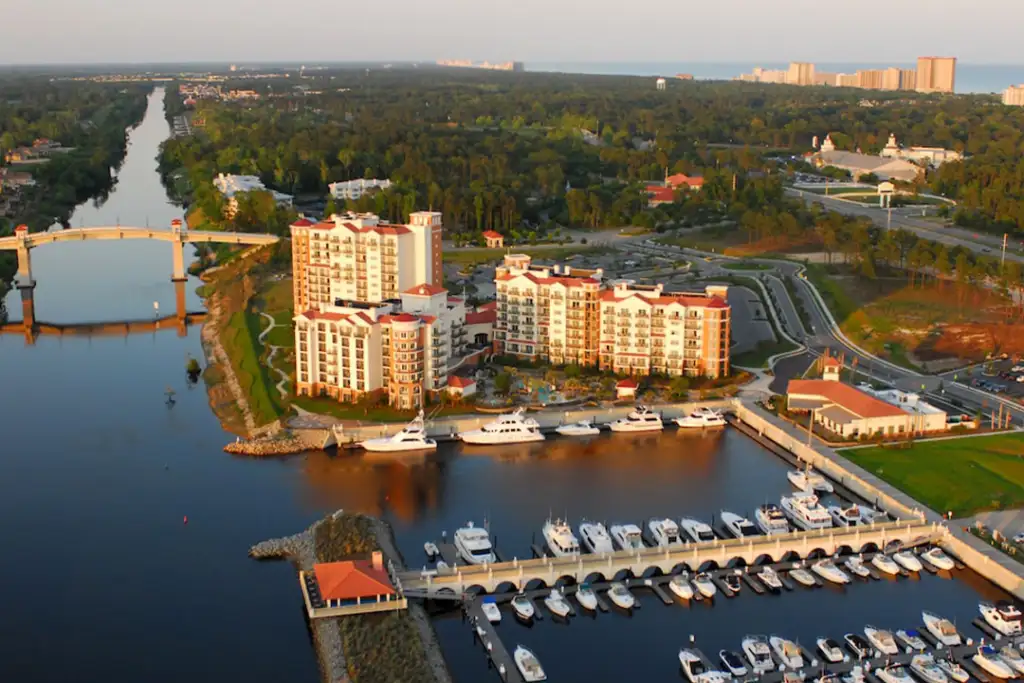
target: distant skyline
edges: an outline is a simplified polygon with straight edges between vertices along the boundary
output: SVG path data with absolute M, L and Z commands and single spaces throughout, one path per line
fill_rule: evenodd
M 963 63 L 1024 64 L 1017 33 L 1024 20 L 1024 4 L 1018 0 L 904 0 L 893 4 L 840 7 L 815 0 L 716 0 L 712 2 L 665 2 L 636 6 L 616 0 L 518 0 L 498 3 L 475 0 L 391 0 L 387 2 L 305 0 L 289 4 L 264 0 L 177 0 L 172 5 L 154 0 L 36 0 L 0 2 L 0 24 L 6 27 L 0 46 L 0 65 L 55 63 L 258 62 L 433 61 L 440 58 L 532 62 L 813 62 L 908 63 L 923 55 L 955 56 Z

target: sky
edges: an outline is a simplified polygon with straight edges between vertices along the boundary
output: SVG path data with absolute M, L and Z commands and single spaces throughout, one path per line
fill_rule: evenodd
M 897 0 L 893 2 L 838 3 L 828 0 L 648 0 L 639 3 L 615 0 L 241 0 L 0 0 L 0 65 L 54 63 L 260 62 L 431 61 L 441 58 L 533 62 L 815 62 L 908 63 L 920 55 L 952 55 L 967 63 L 1024 64 L 1018 33 L 1024 22 L 1024 0 Z

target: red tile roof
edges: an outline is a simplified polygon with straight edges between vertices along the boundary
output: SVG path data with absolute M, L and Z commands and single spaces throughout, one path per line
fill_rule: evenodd
M 627 378 L 621 380 L 616 384 L 616 388 L 631 389 L 629 388 L 635 389 L 639 386 L 637 380 Z
M 670 203 L 675 201 L 675 196 L 674 191 L 671 187 L 651 186 L 647 186 L 647 191 L 650 201 L 655 202 L 661 202 Z
M 496 322 L 497 312 L 493 308 L 489 310 L 466 313 L 465 322 L 467 325 L 472 324 L 492 324 Z
M 489 230 L 482 233 L 483 237 L 490 239 L 496 239 L 503 238 L 503 235 L 493 230 Z
M 396 592 L 386 572 L 382 569 L 375 569 L 368 559 L 314 564 L 314 572 L 322 597 L 327 600 L 350 600 L 358 598 L 369 598 L 381 595 L 392 595 Z
M 827 357 L 823 359 L 823 367 L 842 367 L 842 363 L 837 359 L 833 357 Z
M 408 313 L 401 313 L 395 315 L 385 316 L 382 319 L 386 318 L 388 322 L 416 322 L 420 319 L 415 316 Z
M 908 414 L 904 411 L 893 405 L 869 395 L 846 383 L 820 380 L 790 380 L 787 387 L 787 394 L 807 395 L 820 396 L 862 418 L 900 417 Z
M 423 322 L 428 324 L 432 324 L 438 319 L 434 316 L 428 315 L 418 315 L 419 319 Z
M 705 178 L 698 176 L 688 176 L 685 174 L 679 173 L 666 178 L 666 182 L 669 186 L 674 188 L 684 185 L 695 188 L 702 187 Z
M 316 225 L 311 221 L 305 218 L 300 218 L 292 223 L 290 227 L 296 227 L 307 228 Z
M 491 301 L 487 303 L 482 304 L 477 307 L 478 312 L 482 311 L 486 311 L 497 310 L 497 301 Z
M 413 287 L 403 292 L 405 294 L 424 296 L 432 296 L 443 293 L 447 293 L 446 289 L 437 285 L 424 283 Z
M 706 305 L 707 308 L 727 308 L 730 306 L 720 297 L 714 295 Z
M 456 388 L 464 388 L 475 385 L 475 380 L 471 378 L 452 375 L 448 379 L 448 386 Z

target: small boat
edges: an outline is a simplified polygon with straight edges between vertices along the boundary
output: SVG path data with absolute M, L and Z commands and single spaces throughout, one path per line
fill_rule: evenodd
M 970 659 L 985 672 L 999 678 L 1006 679 L 1015 677 L 1014 669 L 989 645 L 985 645 L 978 648 L 977 653 Z
M 1022 631 L 1022 615 L 1020 610 L 1013 604 L 1007 601 L 1000 601 L 996 603 L 983 602 L 979 603 L 979 610 L 984 620 L 999 633 L 1005 636 L 1019 636 Z
M 804 672 L 785 671 L 782 675 L 782 683 L 803 683 L 806 678 Z
M 894 553 L 893 558 L 898 564 L 908 571 L 916 573 L 922 571 L 923 567 L 918 557 L 912 552 L 908 550 L 898 552 Z
M 610 600 L 617 606 L 623 609 L 628 610 L 634 607 L 636 602 L 635 598 L 625 585 L 620 582 L 613 582 L 607 592 Z
M 999 653 L 1000 657 L 1018 674 L 1024 674 L 1024 659 L 1018 649 L 1013 646 L 1008 644 L 1000 648 Z
M 591 553 L 598 554 L 613 552 L 614 548 L 611 537 L 603 523 L 584 521 L 579 525 L 580 539 L 583 546 Z
M 671 592 L 681 599 L 686 600 L 691 600 L 694 596 L 694 589 L 685 574 L 678 574 L 673 576 L 669 582 L 669 588 Z
M 866 639 L 858 634 L 852 633 L 848 633 L 843 637 L 850 652 L 859 659 L 863 659 L 872 655 L 872 646 Z
M 813 587 L 817 586 L 817 582 L 814 578 L 812 574 L 805 569 L 801 568 L 796 568 L 790 571 L 790 577 L 805 587 Z
M 833 486 L 821 474 L 814 472 L 809 465 L 803 470 L 797 470 L 791 471 L 787 474 L 787 478 L 797 489 L 807 492 L 813 492 L 832 493 L 834 490 Z
M 866 683 L 866 676 L 863 667 L 856 665 L 848 673 L 840 677 L 841 683 Z
M 826 662 L 833 663 L 839 663 L 845 660 L 845 656 L 838 641 L 828 638 L 819 638 L 816 642 L 818 651 Z
M 421 410 L 416 418 L 394 435 L 390 436 L 366 440 L 358 445 L 369 452 L 394 452 L 424 450 L 432 450 L 437 448 L 437 442 L 433 439 L 427 439 L 424 422 L 424 412 Z
M 825 559 L 812 563 L 811 570 L 827 581 L 840 585 L 849 583 L 851 580 L 847 574 L 837 567 L 831 559 Z
M 493 623 L 497 623 L 501 621 L 501 615 L 500 610 L 493 597 L 494 596 L 487 596 L 483 598 L 481 606 L 482 612 L 489 622 Z
M 681 518 L 680 525 L 684 533 L 694 542 L 707 542 L 715 540 L 715 536 L 711 527 L 707 524 L 699 520 L 692 518 Z
M 663 519 L 653 519 L 648 522 L 648 529 L 653 540 L 656 546 L 661 547 L 668 547 L 682 545 L 683 543 L 680 537 L 678 525 L 671 519 L 665 518 Z
M 757 575 L 760 580 L 770 591 L 777 592 L 783 589 L 783 585 L 781 579 L 776 571 L 772 567 L 768 566 L 763 568 Z
M 564 436 L 572 436 L 576 437 L 583 436 L 592 436 L 600 433 L 600 428 L 592 424 L 587 420 L 582 420 L 574 423 L 559 425 L 555 430 L 557 434 Z
M 873 647 L 884 655 L 899 655 L 900 649 L 891 632 L 869 625 L 864 628 L 865 635 Z
M 953 646 L 961 644 L 961 637 L 952 622 L 931 612 L 923 611 L 922 616 L 923 621 L 926 628 L 939 642 L 946 646 Z
M 721 579 L 730 590 L 734 593 L 739 593 L 742 586 L 741 578 L 739 572 L 722 576 Z
M 795 670 L 802 668 L 804 665 L 803 657 L 799 647 L 792 641 L 780 636 L 773 635 L 768 639 L 777 658 L 780 660 L 781 664 L 787 668 Z
M 851 527 L 858 526 L 864 523 L 862 510 L 859 506 L 855 505 L 844 507 L 837 505 L 830 505 L 827 509 L 836 527 Z
M 970 676 L 964 668 L 954 660 L 950 658 L 943 657 L 935 661 L 936 666 L 942 670 L 950 679 L 959 683 L 966 683 L 970 680 Z
M 493 563 L 497 561 L 487 530 L 476 527 L 471 520 L 465 527 L 457 529 L 454 534 L 454 545 L 461 559 L 467 563 L 476 565 Z
M 742 649 L 747 659 L 754 674 L 762 674 L 775 670 L 775 664 L 771 654 L 771 649 L 767 638 L 763 636 L 745 636 L 741 643 Z
M 844 561 L 844 565 L 849 572 L 856 576 L 867 579 L 871 577 L 871 573 L 865 565 L 860 557 L 850 557 Z
M 719 659 L 729 673 L 736 677 L 742 677 L 747 675 L 748 670 L 741 656 L 735 652 L 723 649 L 719 651 Z
M 439 555 L 439 550 L 437 545 L 433 542 L 429 542 L 424 543 L 424 549 L 426 554 L 428 558 L 432 560 Z
M 610 527 L 611 536 L 621 549 L 626 550 L 633 550 L 642 549 L 644 546 L 642 538 L 642 533 L 639 527 L 633 524 L 624 524 L 622 525 L 614 525 Z
M 919 651 L 927 649 L 927 644 L 917 630 L 911 629 L 901 629 L 896 631 L 896 638 L 912 650 Z
M 697 429 L 723 427 L 726 425 L 726 421 L 720 412 L 706 407 L 702 407 L 693 411 L 688 415 L 675 418 L 674 421 L 680 428 L 699 428 Z
M 521 645 L 517 645 L 513 656 L 517 667 L 527 683 L 531 683 L 546 680 L 546 675 L 539 661 L 534 653 Z
M 542 527 L 542 534 L 550 551 L 557 557 L 566 557 L 578 555 L 580 551 L 579 542 L 568 524 L 560 519 L 553 520 L 548 519 Z
M 598 603 L 596 594 L 589 584 L 584 583 L 580 585 L 575 594 L 576 600 L 583 608 L 593 612 L 598 609 Z
M 568 617 L 572 610 L 571 606 L 564 596 L 556 589 L 552 589 L 549 594 L 544 599 L 545 606 L 556 616 L 564 618 Z
M 609 425 L 611 430 L 617 432 L 628 432 L 659 431 L 663 430 L 663 423 L 660 415 L 652 411 L 645 406 L 638 404 L 634 410 L 630 412 L 627 416 L 613 421 Z
M 910 675 L 906 668 L 899 665 L 883 667 L 874 670 L 875 676 L 884 683 L 916 683 Z
M 438 560 L 435 565 L 435 568 L 439 571 L 444 571 L 449 569 L 449 566 L 447 562 L 443 560 Z
M 684 648 L 679 651 L 679 660 L 685 676 L 692 683 L 728 683 L 732 678 L 724 672 L 711 669 L 705 662 L 703 655 L 698 650 Z
M 708 574 L 703 572 L 697 574 L 693 580 L 694 585 L 702 596 L 706 598 L 712 598 L 717 592 L 717 588 Z
M 832 520 L 828 512 L 820 503 L 818 498 L 815 494 L 807 492 L 798 492 L 790 496 L 781 497 L 781 508 L 797 528 L 809 531 L 824 529 L 832 527 Z
M 784 512 L 777 506 L 773 504 L 762 504 L 755 512 L 755 521 L 763 533 L 767 535 L 777 535 L 789 533 L 790 527 Z
M 535 614 L 535 607 L 532 601 L 525 594 L 519 593 L 511 601 L 511 606 L 517 617 L 525 621 L 531 620 Z
M 730 534 L 737 538 L 745 538 L 760 535 L 757 526 L 748 519 L 734 513 L 727 511 L 720 512 L 720 518 L 723 524 Z
M 545 437 L 540 431 L 538 423 L 532 418 L 524 418 L 524 408 L 519 408 L 509 414 L 503 414 L 493 421 L 484 425 L 479 429 L 458 433 L 460 440 L 468 444 L 485 445 L 522 443 L 543 441 Z
M 878 553 L 869 561 L 873 566 L 880 571 L 886 574 L 893 575 L 898 575 L 900 572 L 900 566 L 891 558 L 883 553 Z
M 938 546 L 921 554 L 921 558 L 930 564 L 935 568 L 939 570 L 952 571 L 955 567 L 955 561 L 945 553 Z
M 911 659 L 910 666 L 911 671 L 919 677 L 926 683 L 948 683 L 949 679 L 947 675 L 936 663 L 933 657 L 927 654 L 918 654 Z

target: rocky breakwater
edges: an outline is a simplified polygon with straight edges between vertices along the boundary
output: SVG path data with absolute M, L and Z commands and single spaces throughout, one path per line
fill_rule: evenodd
M 250 439 L 240 439 L 226 445 L 223 450 L 228 453 L 251 456 L 272 456 L 296 454 L 311 450 L 317 450 L 322 449 L 329 433 L 321 430 L 304 430 L 300 432 L 284 431 L 272 435 Z

